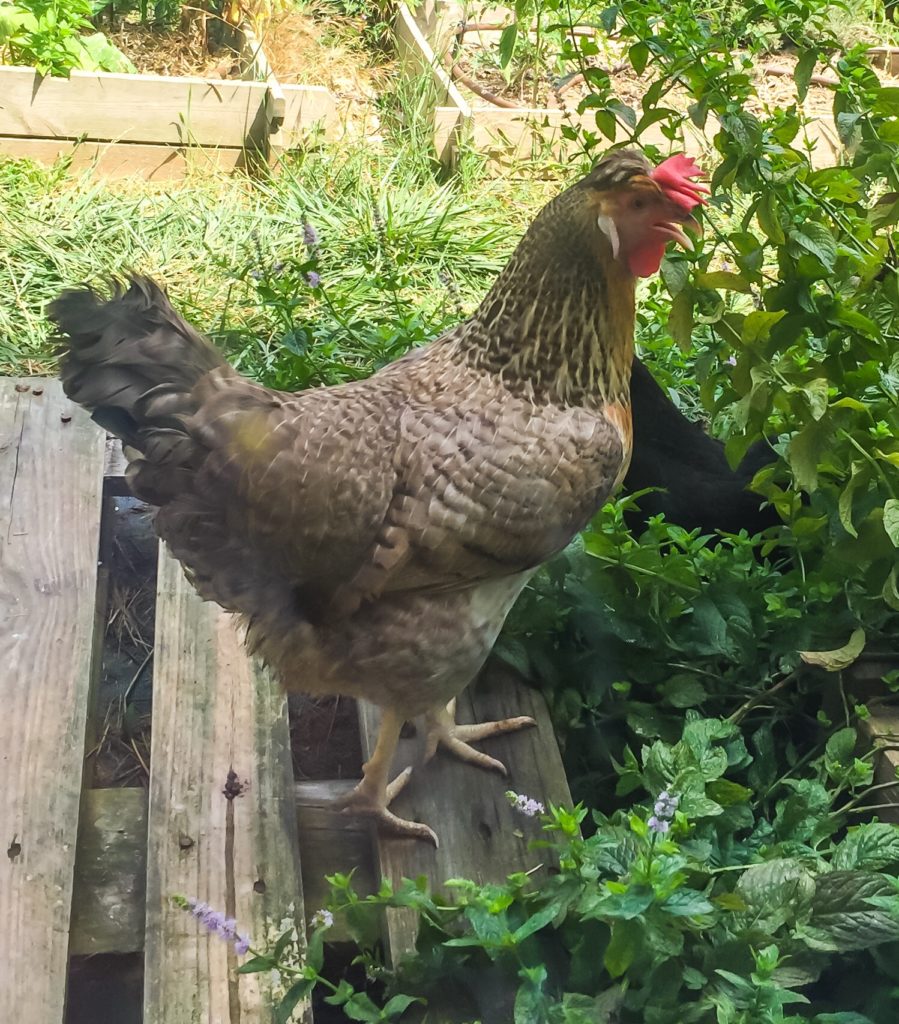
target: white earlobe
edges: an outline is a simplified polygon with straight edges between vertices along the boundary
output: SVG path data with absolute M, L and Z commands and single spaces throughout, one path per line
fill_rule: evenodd
M 617 259 L 619 252 L 619 237 L 617 227 L 613 219 L 607 215 L 601 213 L 597 218 L 597 225 L 601 231 L 605 234 L 609 241 L 611 246 L 613 258 Z

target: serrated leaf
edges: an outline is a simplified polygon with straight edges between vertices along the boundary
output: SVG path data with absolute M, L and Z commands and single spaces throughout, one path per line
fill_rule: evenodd
M 672 893 L 660 906 L 661 910 L 673 916 L 689 917 L 713 912 L 714 906 L 703 893 L 687 888 L 681 888 Z
M 805 663 L 823 668 L 828 671 L 834 672 L 843 670 L 855 662 L 864 649 L 866 637 L 865 630 L 859 627 L 852 633 L 848 642 L 842 647 L 828 651 L 799 651 L 800 657 Z
M 735 888 L 735 893 L 744 900 L 752 913 L 765 917 L 783 917 L 784 913 L 795 915 L 797 911 L 809 904 L 815 895 L 815 882 L 813 874 L 796 859 L 778 858 L 748 868 L 741 876 Z
M 865 948 L 899 939 L 899 918 L 882 909 L 874 907 L 868 900 L 873 897 L 895 894 L 895 890 L 886 877 L 872 872 L 836 870 L 818 877 L 809 925 L 818 947 L 843 952 Z
M 855 870 L 863 869 L 880 870 L 892 865 L 899 865 L 899 825 L 881 822 L 865 823 L 850 830 L 834 852 L 831 863 L 834 869 Z
M 894 546 L 899 547 L 899 500 L 890 497 L 884 504 L 883 511 L 883 525 L 887 534 Z

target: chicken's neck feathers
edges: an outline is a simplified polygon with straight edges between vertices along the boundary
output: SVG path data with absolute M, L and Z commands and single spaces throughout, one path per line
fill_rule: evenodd
M 628 402 L 635 312 L 635 280 L 612 256 L 598 230 L 595 237 L 579 238 L 580 224 L 565 232 L 556 222 L 550 231 L 539 221 L 534 224 L 475 313 L 454 334 L 454 344 L 463 359 L 478 370 L 497 375 L 508 389 L 565 405 L 601 406 L 611 402 Z

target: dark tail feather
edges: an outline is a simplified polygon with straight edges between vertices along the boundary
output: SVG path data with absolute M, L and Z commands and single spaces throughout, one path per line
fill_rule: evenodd
M 190 393 L 199 379 L 212 370 L 228 365 L 209 342 L 195 331 L 174 311 L 162 289 L 147 277 L 132 276 L 126 288 L 120 282 L 113 282 L 108 300 L 89 287 L 66 291 L 48 306 L 48 316 L 58 327 L 60 338 L 60 374 L 66 395 L 92 412 L 94 420 L 129 444 L 142 449 L 147 439 L 144 431 L 171 428 L 181 430 L 184 416 L 193 412 Z

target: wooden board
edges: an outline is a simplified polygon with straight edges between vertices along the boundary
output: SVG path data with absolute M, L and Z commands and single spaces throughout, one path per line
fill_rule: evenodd
M 0 1021 L 61 1024 L 64 1006 L 71 903 L 85 739 L 85 723 L 91 675 L 104 444 L 103 433 L 63 396 L 59 382 L 31 380 L 17 391 L 15 379 L 0 380 L 0 707 L 0 845 Z
M 861 721 L 861 731 L 871 746 L 877 750 L 874 760 L 874 783 L 884 785 L 883 789 L 871 795 L 869 802 L 878 806 L 876 813 L 880 820 L 899 824 L 899 709 L 892 707 L 878 707 L 867 720 Z
M 246 151 L 235 148 L 179 148 L 149 144 L 76 142 L 69 140 L 0 136 L 0 155 L 15 158 L 26 158 L 49 165 L 62 158 L 69 159 L 75 172 L 87 170 L 110 179 L 137 177 L 152 181 L 168 181 L 181 180 L 190 173 L 200 171 L 229 172 L 247 167 Z
M 77 139 L 83 136 L 91 140 L 230 147 L 241 147 L 250 139 L 262 144 L 270 133 L 266 114 L 267 84 L 234 80 L 211 81 L 197 78 L 73 71 L 70 78 L 43 77 L 31 68 L 2 66 L 0 70 L 0 136 Z
M 509 669 L 499 663 L 491 664 L 474 687 L 463 692 L 458 701 L 457 722 L 477 722 L 530 714 L 539 726 L 476 744 L 505 764 L 510 773 L 507 779 L 462 762 L 440 751 L 431 763 L 415 772 L 408 786 L 392 806 L 399 816 L 428 823 L 438 834 L 441 846 L 436 850 L 422 841 L 379 836 L 376 842 L 376 871 L 393 881 L 425 875 L 433 888 L 439 888 L 447 878 L 466 877 L 482 883 L 503 881 L 511 872 L 526 871 L 546 863 L 546 850 L 529 850 L 529 842 L 541 835 L 540 823 L 514 810 L 504 793 L 510 789 L 546 803 L 570 804 L 571 798 L 556 741 L 543 699 L 537 692 L 520 682 Z M 405 910 L 388 913 L 388 940 L 393 960 L 414 946 L 416 917 Z M 380 713 L 373 705 L 359 702 L 364 756 L 372 756 Z M 420 736 L 413 740 L 401 740 L 393 772 L 416 762 Z
M 274 994 L 269 974 L 236 975 L 237 960 L 231 945 L 204 933 L 192 916 L 172 904 L 173 895 L 198 898 L 231 916 L 261 945 L 278 932 L 282 919 L 292 919 L 302 928 L 302 901 L 285 698 L 270 678 L 247 660 L 235 620 L 216 606 L 199 601 L 179 567 L 163 549 L 160 556 L 157 602 L 148 844 L 144 1024 L 183 1024 L 212 1021 L 222 1024 L 271 1022 Z
M 367 895 L 377 890 L 378 882 L 373 869 L 372 834 L 368 823 L 336 808 L 335 803 L 356 785 L 356 780 L 317 780 L 295 783 L 298 831 L 302 860 L 302 874 L 307 923 L 318 908 L 323 908 L 331 892 L 325 876 L 337 873 L 353 874 L 353 887 L 358 895 Z M 349 937 L 343 921 L 338 917 L 327 936 L 329 942 L 347 941 Z
M 84 955 L 98 953 L 128 953 L 142 950 L 144 942 L 146 851 L 147 841 L 147 791 L 142 788 L 89 789 L 84 793 L 77 852 L 69 955 Z
M 300 146 L 307 138 L 311 130 L 320 129 L 326 138 L 333 139 L 339 133 L 340 121 L 336 102 L 329 90 L 323 87 L 298 85 L 281 85 L 280 89 L 283 99 L 283 120 L 280 143 L 284 148 L 294 148 Z

